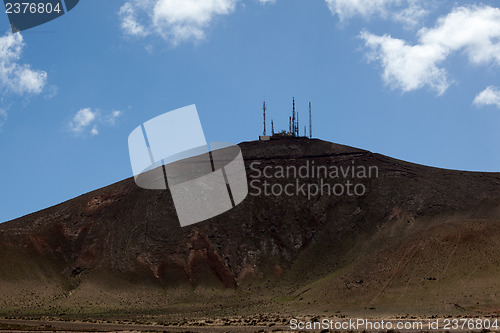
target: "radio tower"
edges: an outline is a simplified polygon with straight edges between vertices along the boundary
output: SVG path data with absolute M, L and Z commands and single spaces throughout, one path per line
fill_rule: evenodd
M 272 131 L 272 135 L 274 135 L 274 127 L 273 120 L 271 120 Z
M 309 133 L 309 137 L 312 138 L 312 111 L 311 102 L 309 102 L 309 120 L 310 124 Z
M 299 134 L 299 114 L 297 111 L 297 117 L 295 130 L 295 134 L 298 138 Z
M 266 136 L 266 103 L 264 100 L 263 105 L 263 117 L 264 123 L 263 121 L 264 127 L 263 132 L 263 136 Z
M 291 125 L 291 131 L 294 136 L 295 136 L 296 131 L 295 110 L 295 101 L 293 97 L 293 109 Z

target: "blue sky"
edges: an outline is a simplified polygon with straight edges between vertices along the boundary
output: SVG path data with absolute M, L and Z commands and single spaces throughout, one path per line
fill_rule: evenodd
M 6 221 L 47 207 L 132 176 L 127 145 L 128 134 L 140 124 L 162 113 L 196 103 L 208 141 L 242 142 L 256 139 L 262 131 L 262 101 L 268 103 L 268 119 L 274 119 L 275 129 L 287 129 L 292 97 L 296 98 L 297 108 L 305 121 L 308 101 L 313 103 L 314 137 L 365 149 L 420 164 L 460 170 L 500 171 L 499 131 L 500 115 L 500 11 L 498 1 L 351 0 L 105 0 L 83 0 L 71 12 L 49 23 L 15 35 L 10 33 L 7 15 L 0 15 L 0 170 L 4 176 L 0 188 L 0 221 Z

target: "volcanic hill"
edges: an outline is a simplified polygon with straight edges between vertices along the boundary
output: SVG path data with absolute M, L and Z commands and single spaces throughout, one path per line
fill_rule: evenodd
M 278 177 L 268 178 L 256 169 L 300 168 L 305 165 L 345 168 L 356 166 L 377 167 L 377 176 L 339 178 L 327 177 L 321 181 L 332 185 L 350 180 L 363 185 L 364 195 L 316 195 L 309 198 L 300 193 L 292 195 L 256 195 L 253 187 L 245 201 L 232 210 L 209 220 L 184 228 L 180 227 L 169 190 L 153 191 L 139 188 L 130 178 L 47 209 L 0 225 L 0 315 L 40 315 L 63 316 L 148 313 L 164 313 L 189 315 L 277 313 L 313 313 L 322 315 L 340 313 L 445 314 L 498 314 L 500 310 L 500 173 L 489 173 L 454 171 L 413 164 L 363 150 L 314 139 L 293 138 L 280 140 L 244 142 L 240 144 L 249 180 L 261 185 L 264 180 L 282 187 L 296 183 L 320 184 L 320 178 Z

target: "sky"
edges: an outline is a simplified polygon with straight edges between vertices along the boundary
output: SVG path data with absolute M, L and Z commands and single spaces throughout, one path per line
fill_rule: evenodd
M 12 34 L 6 13 L 0 13 L 0 170 L 4 174 L 0 187 L 0 222 L 7 221 L 48 207 L 132 176 L 127 144 L 128 136 L 137 126 L 163 113 L 196 103 L 207 140 L 238 143 L 257 139 L 262 132 L 262 102 L 267 101 L 267 117 L 274 120 L 275 130 L 288 129 L 288 118 L 295 98 L 302 125 L 306 125 L 309 100 L 313 108 L 313 137 L 360 148 L 411 162 L 447 169 L 500 172 L 500 130 L 500 5 L 499 1 L 356 0 L 82 0 L 72 11 L 39 27 Z

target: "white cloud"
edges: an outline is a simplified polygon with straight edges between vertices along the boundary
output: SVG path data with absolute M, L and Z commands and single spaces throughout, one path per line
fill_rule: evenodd
M 383 68 L 383 72 L 382 76 L 385 83 L 394 89 L 398 88 L 405 92 L 414 90 L 429 86 L 440 94 L 444 93 L 449 85 L 446 71 L 438 67 L 437 63 L 442 62 L 447 56 L 445 50 L 438 45 L 418 45 L 412 46 L 407 44 L 404 40 L 392 38 L 390 35 L 379 36 L 371 34 L 367 32 L 361 32 L 361 38 L 365 40 L 365 44 L 371 51 L 369 54 L 369 60 L 379 60 Z
M 332 14 L 336 15 L 342 20 L 348 19 L 358 15 L 362 16 L 367 18 L 375 14 L 386 15 L 387 7 L 397 4 L 401 4 L 401 0 L 325 0 Z
M 70 123 L 70 128 L 75 134 L 79 134 L 81 133 L 93 123 L 96 118 L 96 112 L 94 112 L 89 108 L 85 108 L 78 111 L 73 118 L 73 119 Z
M 4 90 L 4 91 L 21 95 L 26 93 L 35 94 L 40 94 L 47 82 L 47 74 L 45 71 L 35 70 L 28 64 L 23 64 L 19 62 L 21 58 L 22 51 L 25 45 L 22 35 L 19 33 L 8 33 L 1 37 L 0 38 L 0 89 Z
M 153 33 L 161 36 L 175 45 L 187 41 L 198 41 L 206 38 L 206 31 L 215 17 L 230 14 L 234 11 L 237 0 L 130 0 L 123 5 L 120 9 L 121 26 L 125 34 L 138 37 L 143 37 Z
M 276 2 L 276 0 L 257 0 L 262 4 L 272 4 Z
M 425 2 L 417 0 L 412 1 L 410 0 L 407 6 L 401 9 L 395 11 L 390 15 L 395 21 L 404 23 L 407 27 L 416 27 L 425 17 L 429 15 L 430 11 L 427 6 L 431 6 L 430 1 Z
M 138 22 L 135 6 L 131 2 L 127 2 L 120 8 L 119 15 L 121 19 L 121 28 L 128 34 L 134 36 L 138 36 L 143 37 L 149 34 L 145 26 Z
M 479 107 L 482 106 L 486 106 L 493 105 L 500 109 L 500 89 L 493 86 L 488 86 L 487 88 L 478 94 L 475 98 L 473 102 L 473 104 Z
M 111 116 L 114 120 L 115 119 L 121 116 L 122 115 L 122 111 L 116 110 L 112 112 Z
M 417 0 L 325 0 L 329 8 L 333 15 L 337 15 L 341 21 L 343 21 L 358 16 L 368 19 L 375 15 L 383 18 L 388 18 L 405 23 L 413 26 L 429 13 L 425 6 L 429 5 L 429 1 Z
M 420 32 L 420 39 L 423 44 L 437 44 L 451 51 L 463 50 L 467 54 L 470 61 L 475 64 L 484 64 L 494 61 L 500 65 L 500 9 L 488 6 L 472 6 L 470 7 L 460 7 L 455 9 L 448 15 L 439 19 L 435 28 L 431 29 L 422 29 Z
M 383 69 L 382 77 L 386 84 L 406 92 L 428 86 L 439 94 L 443 94 L 452 82 L 448 77 L 447 71 L 441 66 L 451 54 L 463 52 L 471 64 L 484 65 L 494 63 L 500 66 L 500 9 L 487 6 L 456 7 L 451 13 L 439 19 L 434 28 L 423 28 L 417 33 L 418 44 L 412 45 L 401 39 L 394 38 L 389 35 L 378 36 L 367 32 L 361 32 L 361 38 L 365 41 L 365 45 L 369 50 L 369 59 L 379 61 Z
M 106 117 L 106 123 L 107 123 L 112 126 L 114 126 L 116 123 L 116 121 L 123 113 L 124 112 L 117 110 L 113 111 Z
M 102 113 L 96 110 L 92 110 L 91 108 L 83 108 L 78 111 L 73 117 L 68 126 L 71 132 L 77 135 L 81 135 L 88 131 L 92 136 L 97 136 L 99 133 L 99 125 L 115 126 L 117 119 L 124 113 L 121 111 L 113 111 L 108 114 L 102 115 Z

